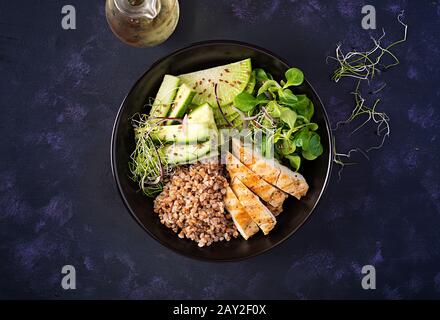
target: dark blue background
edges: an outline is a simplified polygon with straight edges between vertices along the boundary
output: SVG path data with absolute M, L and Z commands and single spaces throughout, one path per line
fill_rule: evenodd
M 107 26 L 102 1 L 2 1 L 0 12 L 0 73 L 1 77 L 0 172 L 0 298 L 391 298 L 440 298 L 440 145 L 439 83 L 440 79 L 440 1 L 319 1 L 181 0 L 181 21 L 176 31 L 166 43 L 151 49 L 131 48 L 116 39 Z M 127 213 L 116 191 L 110 169 L 109 148 L 112 125 L 120 103 L 136 79 L 157 59 L 174 50 L 194 42 L 209 39 L 236 39 L 256 44 L 275 52 L 303 70 L 322 98 L 333 123 L 344 118 L 352 108 L 352 80 L 334 84 L 329 79 L 334 65 L 326 65 L 325 57 L 333 53 L 337 42 L 342 41 L 345 49 L 370 47 L 370 34 L 378 36 L 382 27 L 386 28 L 388 41 L 400 38 L 403 30 L 395 18 L 402 9 L 406 11 L 405 21 L 410 25 L 408 42 L 395 49 L 402 65 L 381 75 L 376 85 L 386 81 L 387 86 L 380 94 L 383 100 L 379 108 L 391 116 L 392 133 L 384 148 L 370 154 L 370 162 L 359 158 L 360 164 L 346 169 L 339 184 L 335 167 L 330 185 L 317 210 L 303 227 L 288 241 L 265 254 L 239 263 L 212 264 L 188 259 L 171 252 L 152 240 Z M 349 139 L 346 129 L 336 135 L 340 151 L 379 142 L 371 127 Z M 378 30 L 370 33 L 360 28 L 362 5 L 375 3 L 378 16 Z M 75 265 L 77 272 L 77 291 L 65 291 L 60 288 L 61 269 L 64 264 Z M 61 7 L 71 3 L 77 8 L 77 31 L 66 31 L 61 28 Z M 377 268 L 377 290 L 364 291 L 361 287 L 361 267 L 371 263 Z

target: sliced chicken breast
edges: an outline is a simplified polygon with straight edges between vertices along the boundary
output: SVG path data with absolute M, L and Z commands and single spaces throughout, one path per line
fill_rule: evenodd
M 277 208 L 277 212 L 281 208 L 285 200 L 288 196 L 287 194 L 267 182 L 251 170 L 238 160 L 235 156 L 228 152 L 226 155 L 226 167 L 230 175 L 231 179 L 236 177 L 240 179 L 242 183 L 246 186 L 263 200 L 274 208 Z
M 273 160 L 265 159 L 262 155 L 251 148 L 251 146 L 245 146 L 237 139 L 232 139 L 232 147 L 234 155 L 244 164 L 250 169 L 261 177 L 267 182 L 273 184 L 273 185 L 299 199 L 307 193 L 309 187 L 304 177 L 300 174 L 291 170 L 274 159 Z
M 226 195 L 224 201 L 226 210 L 230 213 L 234 223 L 240 233 L 245 240 L 248 240 L 252 236 L 260 230 L 257 225 L 252 219 L 246 211 L 230 187 L 227 187 Z
M 282 213 L 283 209 L 282 207 L 274 207 L 269 204 L 266 204 L 266 207 L 272 212 L 275 217 L 276 217 L 280 214 Z
M 287 167 L 276 162 L 275 161 L 275 166 L 280 172 L 280 174 L 275 185 L 282 190 L 290 194 L 296 198 L 299 199 L 307 194 L 309 187 L 304 177 L 300 173 L 292 171 Z
M 246 211 L 252 219 L 259 227 L 263 232 L 266 235 L 275 227 L 276 223 L 276 218 L 264 204 L 260 201 L 258 197 L 241 182 L 239 178 L 234 178 L 231 183 L 231 187 L 233 191 Z

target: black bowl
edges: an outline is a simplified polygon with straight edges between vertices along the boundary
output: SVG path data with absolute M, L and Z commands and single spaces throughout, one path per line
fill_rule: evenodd
M 144 113 L 149 112 L 144 107 L 148 97 L 154 97 L 165 74 L 181 74 L 236 61 L 250 57 L 253 67 L 263 68 L 272 74 L 274 78 L 279 80 L 283 78 L 285 72 L 290 65 L 269 51 L 244 43 L 232 41 L 210 41 L 196 44 L 177 51 L 154 63 L 151 67 L 135 84 L 121 105 L 114 124 L 111 145 L 111 161 L 113 174 L 123 201 L 134 218 L 152 237 L 170 249 L 190 257 L 215 261 L 230 261 L 244 259 L 265 252 L 290 237 L 306 220 L 310 216 L 327 186 L 332 165 L 331 155 L 332 147 L 331 132 L 327 115 L 320 99 L 310 84 L 306 81 L 297 91 L 305 94 L 311 99 L 315 106 L 315 112 L 314 121 L 318 123 L 324 151 L 323 155 L 314 161 L 305 162 L 301 172 L 307 180 L 310 186 L 307 196 L 299 201 L 290 196 L 284 206 L 284 212 L 277 218 L 278 222 L 275 228 L 268 236 L 264 236 L 261 232 L 247 241 L 241 238 L 215 243 L 208 247 L 199 248 L 195 242 L 185 239 L 179 239 L 175 233 L 161 224 L 158 217 L 153 211 L 153 201 L 142 194 L 139 190 L 138 185 L 129 178 L 128 164 L 130 155 L 134 149 L 134 135 L 130 119 L 136 113 Z

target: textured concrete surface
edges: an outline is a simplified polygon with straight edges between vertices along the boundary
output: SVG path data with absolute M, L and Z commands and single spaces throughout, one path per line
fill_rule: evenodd
M 440 1 L 317 1 L 181 0 L 181 20 L 175 33 L 164 45 L 151 49 L 134 49 L 119 42 L 107 28 L 102 1 L 28 1 L 25 6 L 15 2 L 3 3 L 0 12 L 1 125 L 0 130 L 0 298 L 284 298 L 440 298 L 440 114 L 438 102 L 440 98 Z M 333 123 L 344 118 L 352 106 L 351 90 L 354 82 L 345 81 L 337 85 L 329 80 L 334 65 L 325 65 L 325 57 L 333 52 L 337 43 L 343 41 L 344 48 L 365 48 L 371 44 L 369 37 L 381 31 L 366 32 L 360 26 L 362 4 L 376 4 L 379 28 L 385 27 L 388 40 L 400 38 L 402 30 L 395 18 L 403 8 L 406 12 L 405 20 L 410 26 L 408 42 L 396 49 L 402 65 L 381 75 L 375 86 L 386 81 L 387 87 L 379 94 L 383 100 L 380 108 L 391 116 L 392 133 L 384 148 L 370 154 L 370 162 L 358 157 L 360 164 L 346 169 L 338 183 L 336 168 L 330 185 L 318 209 L 307 223 L 288 241 L 268 253 L 240 263 L 214 264 L 195 261 L 177 255 L 162 247 L 141 230 L 126 211 L 114 187 L 109 160 L 109 145 L 112 126 L 119 104 L 139 75 L 158 58 L 189 43 L 210 39 L 233 39 L 247 41 L 270 49 L 302 68 L 321 96 Z M 345 128 L 336 134 L 340 150 L 379 142 L 371 127 L 349 139 Z M 60 25 L 62 4 L 73 4 L 77 10 L 77 31 L 63 31 Z M 60 288 L 61 266 L 73 264 L 77 271 L 77 291 L 65 291 Z M 363 291 L 360 284 L 362 265 L 373 264 L 377 270 L 377 290 Z

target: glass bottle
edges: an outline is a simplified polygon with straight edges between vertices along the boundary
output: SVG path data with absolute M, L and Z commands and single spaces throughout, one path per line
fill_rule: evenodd
M 165 41 L 172 34 L 176 27 L 178 22 L 180 13 L 178 0 L 106 0 L 106 17 L 112 31 L 117 37 L 126 43 L 138 47 L 149 47 L 157 45 Z

